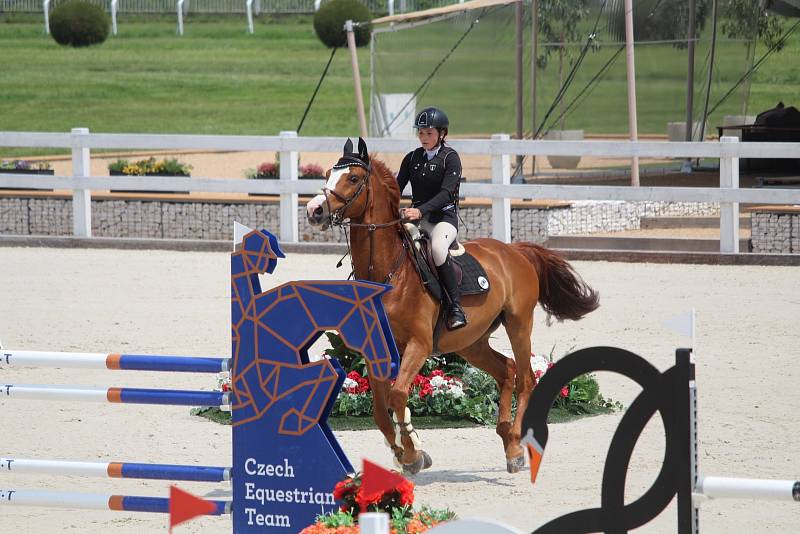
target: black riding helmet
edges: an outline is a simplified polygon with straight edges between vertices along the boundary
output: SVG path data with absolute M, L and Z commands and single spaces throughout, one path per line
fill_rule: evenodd
M 414 123 L 414 128 L 418 129 L 423 128 L 449 129 L 449 119 L 443 111 L 435 107 L 428 107 L 419 112 L 416 117 Z

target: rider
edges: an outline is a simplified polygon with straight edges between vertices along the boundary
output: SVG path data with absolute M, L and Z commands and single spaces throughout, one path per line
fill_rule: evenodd
M 454 149 L 445 145 L 445 138 L 448 134 L 449 120 L 443 111 L 434 107 L 427 107 L 417 114 L 414 123 L 421 146 L 405 156 L 397 176 L 401 193 L 410 181 L 412 188 L 412 207 L 402 210 L 403 217 L 412 220 L 420 220 L 420 226 L 431 238 L 433 259 L 450 302 L 446 324 L 452 330 L 466 326 L 467 320 L 459 301 L 459 290 L 449 248 L 457 237 L 458 215 L 458 188 L 462 170 L 460 157 Z

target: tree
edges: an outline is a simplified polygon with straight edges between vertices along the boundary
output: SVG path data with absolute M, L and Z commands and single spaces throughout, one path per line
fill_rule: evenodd
M 753 65 L 756 45 L 759 40 L 768 48 L 776 47 L 776 51 L 780 51 L 784 47 L 780 40 L 783 33 L 783 24 L 779 17 L 767 12 L 760 2 L 749 0 L 727 0 L 723 13 L 722 31 L 727 38 L 744 40 L 746 48 L 746 60 L 745 73 L 749 73 Z M 743 88 L 742 115 L 746 115 L 750 89 L 751 76 L 748 74 L 744 81 Z
M 635 3 L 633 11 L 634 34 L 636 40 L 663 41 L 677 41 L 672 45 L 680 49 L 687 47 L 689 20 L 689 0 L 640 0 Z M 612 11 L 609 27 L 609 33 L 615 40 L 624 41 L 625 35 L 624 4 L 622 0 L 613 0 Z M 695 0 L 695 23 L 697 32 L 703 28 L 708 12 L 709 0 Z M 756 2 L 758 0 L 740 0 L 744 2 L 751 1 Z
M 540 52 L 537 58 L 537 65 L 543 69 L 547 66 L 550 54 L 557 51 L 558 55 L 558 69 L 559 91 L 563 90 L 564 78 L 564 59 L 572 59 L 572 54 L 567 47 L 568 43 L 579 41 L 585 36 L 579 22 L 589 13 L 589 0 L 545 0 L 539 2 L 539 38 L 549 43 L 556 43 L 552 46 L 539 47 Z M 561 115 L 560 128 L 564 130 L 565 120 L 563 113 L 563 97 L 560 101 Z

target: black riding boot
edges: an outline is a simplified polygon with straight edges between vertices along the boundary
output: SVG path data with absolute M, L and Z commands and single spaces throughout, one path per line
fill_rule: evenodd
M 467 320 L 459 301 L 459 290 L 456 278 L 456 273 L 451 258 L 448 256 L 444 264 L 437 268 L 441 282 L 449 298 L 450 304 L 447 317 L 446 325 L 449 330 L 453 330 L 467 326 Z

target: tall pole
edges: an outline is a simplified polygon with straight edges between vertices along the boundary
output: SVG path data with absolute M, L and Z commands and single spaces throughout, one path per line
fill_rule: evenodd
M 638 139 L 635 78 L 634 37 L 632 9 L 632 0 L 625 0 L 624 4 L 625 12 L 625 23 L 627 66 L 628 96 L 628 108 L 630 140 L 635 143 Z M 637 187 L 640 185 L 639 174 L 639 165 L 638 156 L 633 156 L 631 164 L 631 186 Z
M 524 134 L 523 115 L 524 111 L 523 106 L 523 34 L 523 6 L 522 2 L 517 2 L 515 8 L 516 30 L 516 139 L 522 139 Z M 524 183 L 523 172 L 523 155 L 516 155 L 516 166 L 514 174 L 514 181 L 518 183 Z
M 700 141 L 704 141 L 704 135 L 708 110 L 709 101 L 712 82 L 714 62 L 715 62 L 715 54 L 717 34 L 717 28 L 718 4 L 717 0 L 712 0 L 712 31 L 710 55 L 706 81 L 706 90 L 703 107 L 703 113 L 700 126 Z
M 531 102 L 532 138 L 534 140 L 537 128 L 536 105 L 537 65 L 538 43 L 538 0 L 532 0 L 531 5 L 531 16 L 532 20 L 531 25 Z M 535 155 L 531 157 L 532 168 L 531 173 L 535 176 L 536 166 L 536 158 Z
M 360 74 L 357 56 L 353 20 L 347 20 L 345 24 L 345 29 L 347 33 L 347 41 L 350 52 L 354 84 L 354 88 L 356 103 L 356 108 L 358 116 L 361 135 L 364 138 L 368 137 L 367 126 L 363 101 Z
M 693 111 L 693 89 L 694 67 L 695 43 L 695 0 L 688 0 L 688 32 L 687 55 L 688 59 L 687 82 L 686 111 L 686 133 L 685 140 L 688 142 L 692 141 Z M 685 159 L 682 168 L 682 172 L 691 172 L 691 159 Z

